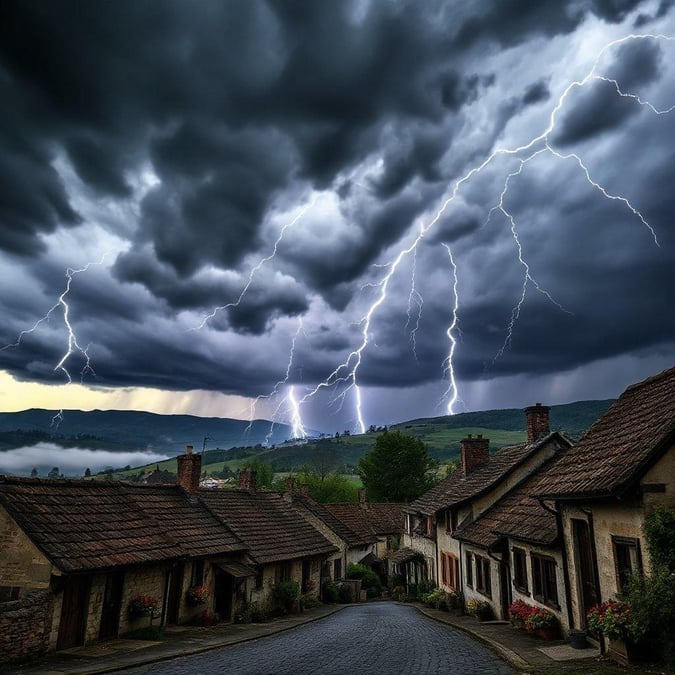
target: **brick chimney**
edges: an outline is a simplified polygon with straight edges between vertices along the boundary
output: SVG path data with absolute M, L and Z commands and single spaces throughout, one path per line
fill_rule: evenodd
M 528 444 L 534 443 L 550 433 L 549 413 L 550 407 L 544 406 L 540 403 L 536 403 L 536 405 L 527 407 L 524 411 L 526 416 L 527 430 L 527 440 Z
M 291 495 L 298 493 L 297 485 L 295 477 L 291 475 L 286 477 L 285 486 L 285 490 L 286 494 Z
M 239 475 L 239 488 L 248 490 L 251 492 L 256 492 L 257 472 L 251 468 L 241 469 Z
M 202 458 L 200 454 L 193 454 L 193 445 L 187 445 L 185 454 L 177 457 L 177 484 L 188 492 L 195 492 L 199 487 L 199 483 L 201 471 L 201 464 Z
M 489 459 L 489 439 L 485 438 L 480 434 L 474 438 L 470 433 L 468 436 L 460 441 L 460 453 L 462 469 L 465 476 Z
M 367 506 L 367 493 L 365 488 L 359 488 L 357 491 L 358 497 L 358 501 L 361 508 L 366 508 Z

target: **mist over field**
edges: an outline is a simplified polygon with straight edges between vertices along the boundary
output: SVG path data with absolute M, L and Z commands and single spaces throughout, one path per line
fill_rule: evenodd
M 110 467 L 119 468 L 127 466 L 138 466 L 167 459 L 169 455 L 152 452 L 133 451 L 125 452 L 115 452 L 72 447 L 66 448 L 50 443 L 39 443 L 35 445 L 13 449 L 0 454 L 0 474 L 5 473 L 20 476 L 29 476 L 33 468 L 37 469 L 39 477 L 45 477 L 53 467 L 58 467 L 60 473 L 67 477 L 83 476 L 88 467 L 93 474 Z

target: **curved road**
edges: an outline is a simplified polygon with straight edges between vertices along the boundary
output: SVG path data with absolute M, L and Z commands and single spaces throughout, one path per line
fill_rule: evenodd
M 226 673 L 234 675 L 395 675 L 450 674 L 512 675 L 515 671 L 488 649 L 460 632 L 426 618 L 411 607 L 389 603 L 374 603 L 349 607 L 326 618 L 288 631 L 257 640 L 127 671 L 131 673 L 160 673 L 170 675 L 205 673 Z

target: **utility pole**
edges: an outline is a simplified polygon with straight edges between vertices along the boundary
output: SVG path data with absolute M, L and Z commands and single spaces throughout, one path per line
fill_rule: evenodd
M 207 440 L 211 440 L 211 438 L 207 436 L 204 436 L 203 440 L 202 455 L 204 454 L 206 446 Z

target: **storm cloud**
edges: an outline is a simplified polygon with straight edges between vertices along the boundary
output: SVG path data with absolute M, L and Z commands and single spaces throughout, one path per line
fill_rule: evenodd
M 641 363 L 643 375 L 672 363 L 675 341 L 673 265 L 675 261 L 673 180 L 675 39 L 675 13 L 670 2 L 627 0 L 459 3 L 452 0 L 330 3 L 264 0 L 135 2 L 6 0 L 0 7 L 0 312 L 0 367 L 22 381 L 63 383 L 64 372 L 54 368 L 68 349 L 67 369 L 76 380 L 90 359 L 84 382 L 103 387 L 152 387 L 173 391 L 208 390 L 257 398 L 293 383 L 302 396 L 332 376 L 346 387 L 358 358 L 358 383 L 393 402 L 385 423 L 410 414 L 410 391 L 420 401 L 416 415 L 446 388 L 455 269 L 459 299 L 454 372 L 468 392 L 476 382 L 517 381 L 512 405 L 531 403 L 524 382 L 540 393 L 548 380 L 606 363 L 606 397 L 629 383 L 611 363 L 629 357 Z M 68 267 L 74 270 L 65 300 L 77 345 L 69 342 L 62 301 Z M 492 406 L 488 385 L 463 403 L 468 408 Z M 564 394 L 585 398 L 583 375 Z M 645 36 L 627 38 L 638 26 Z

